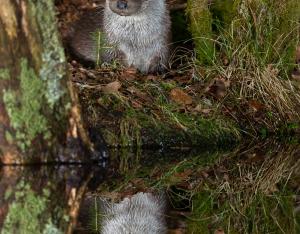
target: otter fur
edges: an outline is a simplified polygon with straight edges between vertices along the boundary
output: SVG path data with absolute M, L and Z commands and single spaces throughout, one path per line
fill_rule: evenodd
M 107 203 L 103 207 L 103 219 L 101 224 L 102 228 L 101 233 L 106 234 L 163 234 L 167 233 L 167 228 L 165 217 L 165 203 L 163 195 L 155 195 L 151 193 L 143 193 L 141 192 L 136 194 L 129 198 L 128 197 L 119 203 L 111 204 Z
M 109 201 L 109 199 L 92 195 L 88 195 L 81 204 L 79 216 L 79 222 L 84 225 L 83 228 L 91 228 L 90 224 L 93 224 L 93 229 L 102 234 L 167 234 L 167 200 L 165 193 L 159 191 L 157 192 L 139 192 L 135 194 L 127 196 L 117 202 Z M 102 217 L 99 221 L 98 217 Z
M 167 66 L 169 55 L 170 31 L 170 20 L 169 11 L 164 0 L 106 0 L 104 8 L 97 8 L 84 14 L 79 21 L 75 23 L 70 39 L 70 44 L 71 50 L 78 58 L 87 62 L 91 62 L 95 63 L 100 58 L 100 62 L 110 62 L 114 60 L 118 60 L 126 66 L 132 66 L 144 73 L 151 73 L 163 70 Z M 97 45 L 97 38 L 95 38 L 95 32 L 105 39 L 105 46 L 101 46 L 99 51 L 99 42 Z

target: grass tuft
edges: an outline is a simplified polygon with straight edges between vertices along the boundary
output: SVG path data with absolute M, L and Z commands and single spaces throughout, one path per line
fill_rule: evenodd
M 201 66 L 205 65 L 206 77 L 223 77 L 230 82 L 230 92 L 225 98 L 225 102 L 239 106 L 241 115 L 245 114 L 245 109 L 241 107 L 242 103 L 255 100 L 261 104 L 268 115 L 264 120 L 266 126 L 273 130 L 280 124 L 299 120 L 300 98 L 299 89 L 290 80 L 290 73 L 296 66 L 295 59 L 296 47 L 299 43 L 300 15 L 300 2 L 296 0 L 268 0 L 264 1 L 254 0 L 242 0 L 223 2 L 217 1 L 207 8 L 207 1 L 198 1 L 190 0 L 187 12 L 189 16 L 196 54 Z M 209 49 L 203 43 L 204 37 L 206 41 L 214 42 Z M 202 14 L 203 10 L 210 10 L 211 14 Z M 199 23 L 206 26 L 199 27 Z M 228 61 L 224 65 L 224 58 Z M 211 51 L 215 51 L 212 57 Z M 210 61 L 209 65 L 204 61 Z

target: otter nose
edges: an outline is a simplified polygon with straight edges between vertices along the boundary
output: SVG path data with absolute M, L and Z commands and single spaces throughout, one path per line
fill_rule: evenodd
M 127 9 L 128 6 L 126 1 L 120 0 L 118 1 L 117 2 L 117 8 L 119 8 L 121 10 Z

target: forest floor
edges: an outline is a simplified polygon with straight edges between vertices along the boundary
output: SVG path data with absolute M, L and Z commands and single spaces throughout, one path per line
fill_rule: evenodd
M 243 76 L 242 81 L 233 77 L 228 78 L 228 73 L 235 73 L 233 66 L 225 55 L 221 58 L 219 66 L 199 66 L 196 61 L 190 36 L 186 31 L 181 33 L 182 28 L 186 29 L 187 25 L 182 26 L 186 21 L 184 14 L 175 14 L 173 19 L 177 25 L 173 25 L 181 35 L 186 34 L 186 40 L 174 44 L 174 49 L 169 64 L 169 70 L 161 75 L 143 75 L 133 68 L 125 68 L 117 64 L 108 64 L 95 68 L 83 67 L 75 58 L 69 57 L 69 66 L 72 81 L 78 90 L 86 120 L 94 129 L 99 129 L 108 145 L 115 146 L 175 145 L 182 146 L 205 145 L 211 143 L 215 145 L 238 142 L 242 136 L 264 138 L 270 135 L 285 136 L 295 132 L 299 132 L 299 118 L 298 93 L 300 85 L 298 71 L 291 72 L 291 81 L 276 81 L 272 84 L 263 78 L 272 79 L 277 78 L 278 70 L 270 65 L 260 73 L 260 77 L 243 77 L 250 74 L 237 74 L 237 76 Z M 84 11 L 101 5 L 103 1 L 70 1 L 64 0 L 57 4 L 60 31 L 65 44 L 69 43 L 65 39 L 72 24 L 77 20 Z M 289 83 L 293 81 L 293 88 Z M 259 81 L 250 81 L 254 78 Z
M 69 57 L 69 71 L 73 84 L 78 91 L 85 119 L 91 127 L 103 136 L 105 142 L 111 147 L 120 147 L 121 150 L 110 150 L 111 177 L 97 189 L 97 194 L 118 200 L 139 191 L 166 190 L 173 206 L 171 217 L 176 216 L 176 221 L 169 233 L 280 233 L 298 233 L 300 220 L 299 213 L 299 155 L 299 108 L 298 103 L 300 84 L 300 77 L 298 69 L 291 72 L 290 77 L 295 89 L 285 90 L 290 81 L 282 81 L 269 85 L 260 93 L 241 95 L 242 91 L 236 89 L 238 81 L 229 79 L 227 74 L 233 70 L 233 65 L 225 55 L 219 61 L 220 68 L 199 66 L 195 59 L 191 39 L 186 42 L 175 43 L 174 52 L 170 61 L 170 67 L 166 73 L 159 75 L 152 74 L 146 75 L 139 73 L 135 68 L 125 68 L 117 64 L 106 64 L 96 68 L 85 67 L 74 58 Z M 104 1 L 62 0 L 57 2 L 59 26 L 63 40 L 68 33 L 69 26 L 79 18 L 81 13 L 97 6 Z M 278 71 L 270 65 L 262 74 L 268 77 L 277 77 Z M 274 105 L 267 99 L 276 95 L 284 97 Z M 244 78 L 242 87 L 255 86 L 248 77 Z M 270 86 L 274 86 L 274 91 L 266 94 Z M 156 154 L 148 149 L 159 149 Z M 275 139 L 285 143 L 273 143 Z M 272 214 L 267 211 L 272 209 Z

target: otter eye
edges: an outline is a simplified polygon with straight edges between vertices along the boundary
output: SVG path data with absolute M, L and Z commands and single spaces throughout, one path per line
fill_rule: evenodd
M 120 0 L 118 1 L 117 2 L 117 8 L 121 10 L 127 9 L 128 6 L 126 1 Z

